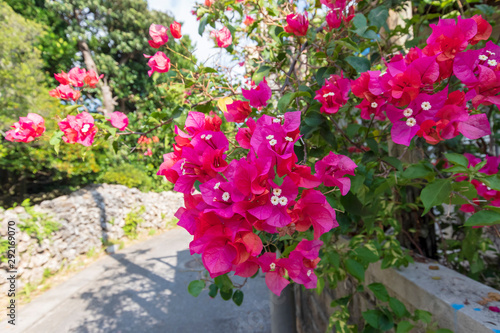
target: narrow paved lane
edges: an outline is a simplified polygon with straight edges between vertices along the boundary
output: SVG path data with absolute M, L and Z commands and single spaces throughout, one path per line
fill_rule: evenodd
M 125 249 L 116 254 L 102 258 L 72 278 L 42 295 L 18 311 L 18 325 L 14 328 L 3 320 L 0 324 L 0 332 L 46 333 L 92 332 L 162 332 L 197 332 L 270 332 L 269 292 L 261 275 L 251 280 L 243 287 L 244 299 L 242 306 L 238 307 L 231 301 L 223 301 L 219 296 L 212 300 L 205 289 L 196 299 L 187 293 L 187 286 L 190 281 L 199 278 L 200 263 L 189 254 L 188 246 L 191 236 L 182 229 L 174 229 L 144 242 Z

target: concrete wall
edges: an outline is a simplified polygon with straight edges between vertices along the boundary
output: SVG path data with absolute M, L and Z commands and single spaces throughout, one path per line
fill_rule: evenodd
M 500 314 L 489 310 L 487 306 L 500 306 L 500 302 L 490 302 L 486 307 L 476 303 L 491 292 L 499 293 L 499 291 L 473 280 L 441 265 L 430 263 L 415 263 L 406 268 L 381 270 L 379 263 L 371 265 L 366 272 L 366 285 L 375 282 L 384 283 L 391 297 L 396 297 L 404 303 L 408 310 L 412 312 L 416 309 L 426 310 L 433 314 L 433 319 L 440 328 L 446 328 L 458 333 L 500 333 Z M 348 295 L 354 291 L 354 284 L 348 279 L 335 290 L 325 289 L 322 295 L 318 296 L 315 291 L 305 290 L 295 284 L 295 291 L 297 322 L 297 332 L 302 333 L 325 333 L 328 323 L 328 317 L 335 311 L 330 306 L 332 300 Z M 358 325 L 362 322 L 361 312 L 374 307 L 377 301 L 370 292 L 357 293 L 349 307 L 352 323 Z M 421 328 L 416 328 L 411 332 L 426 332 Z M 438 271 L 429 269 L 430 265 L 439 267 Z

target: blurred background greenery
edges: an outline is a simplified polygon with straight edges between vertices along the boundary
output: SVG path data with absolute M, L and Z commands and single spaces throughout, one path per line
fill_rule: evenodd
M 152 22 L 167 26 L 175 20 L 166 13 L 148 9 L 147 0 L 0 0 L 0 100 L 0 132 L 2 136 L 18 118 L 32 112 L 42 115 L 46 120 L 47 133 L 33 143 L 21 144 L 0 140 L 0 206 L 8 207 L 29 197 L 33 203 L 67 193 L 88 184 L 104 182 L 136 187 L 144 191 L 161 191 L 171 188 L 163 178 L 155 176 L 164 154 L 170 151 L 173 141 L 172 126 L 164 126 L 149 135 L 159 137 L 149 145 L 137 145 L 138 136 L 128 136 L 120 142 L 120 147 L 117 152 L 105 141 L 99 141 L 98 147 L 87 148 L 80 145 L 62 144 L 58 155 L 48 141 L 57 128 L 58 117 L 64 105 L 48 95 L 48 91 L 59 85 L 52 75 L 62 70 L 66 72 L 74 66 L 86 67 L 82 54 L 82 42 L 88 46 L 100 73 L 104 74 L 104 83 L 110 87 L 116 110 L 127 114 L 134 129 L 140 131 L 153 127 L 163 118 L 181 114 L 184 101 L 185 87 L 170 75 L 148 77 L 147 72 L 149 68 L 143 54 L 154 54 L 155 50 L 148 46 L 148 29 Z M 189 53 L 194 48 L 188 36 L 183 36 L 180 42 L 169 39 L 168 47 L 178 53 L 168 54 L 174 64 L 188 71 L 194 69 L 195 60 Z M 102 91 L 97 87 L 84 95 L 86 107 L 93 113 L 101 110 Z M 145 156 L 144 152 L 148 147 L 152 149 L 153 156 Z M 161 117 L 149 118 L 153 112 L 161 113 Z

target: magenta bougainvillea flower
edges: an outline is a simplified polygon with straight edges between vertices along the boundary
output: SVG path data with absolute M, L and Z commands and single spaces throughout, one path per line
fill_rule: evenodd
M 249 100 L 251 106 L 256 108 L 263 107 L 267 105 L 268 101 L 272 96 L 272 92 L 264 76 L 262 81 L 257 86 L 250 89 L 242 89 L 243 97 Z
M 128 118 L 125 114 L 121 112 L 116 111 L 112 113 L 111 112 L 110 119 L 107 119 L 111 124 L 114 127 L 122 131 L 126 129 L 129 123 L 129 119 Z
M 45 126 L 45 122 L 43 117 L 35 113 L 28 113 L 27 117 L 20 117 L 18 122 L 16 122 L 11 126 L 13 129 L 6 132 L 5 139 L 9 141 L 18 142 L 25 142 L 25 143 L 33 141 L 36 138 L 41 136 L 46 130 Z
M 94 123 L 94 118 L 88 112 L 83 112 L 75 116 L 69 115 L 64 119 L 58 123 L 60 130 L 66 135 L 62 137 L 64 142 L 73 144 L 75 143 L 79 143 L 85 146 L 90 146 L 93 144 L 94 138 L 98 130 Z
M 286 267 L 284 266 L 283 259 L 276 259 L 276 253 L 265 253 L 258 258 L 260 266 L 262 271 L 266 273 L 265 280 L 266 284 L 271 291 L 275 294 L 279 296 L 284 288 L 290 283 L 284 276 L 286 273 Z
M 242 148 L 249 149 L 251 148 L 250 142 L 254 131 L 255 131 L 256 125 L 255 120 L 252 118 L 248 118 L 247 123 L 246 121 L 247 128 L 243 128 L 243 127 L 239 128 L 236 137 L 235 137 L 237 142 L 239 143 Z
M 169 71 L 170 69 L 170 59 L 163 52 L 159 51 L 153 56 L 151 56 L 144 54 L 144 57 L 149 58 L 148 63 L 148 67 L 149 65 L 151 69 L 147 72 L 150 77 L 155 71 L 159 73 L 164 73 Z
M 249 102 L 237 100 L 234 100 L 233 103 L 229 104 L 226 105 L 227 109 L 227 112 L 224 112 L 225 117 L 228 122 L 243 123 L 245 120 L 250 114 L 252 110 L 250 106 Z
M 327 201 L 325 196 L 319 191 L 313 189 L 303 190 L 301 197 L 294 208 L 295 217 L 293 220 L 297 231 L 307 231 L 312 225 L 314 230 L 314 239 L 318 239 L 323 234 L 338 226 L 335 212 L 331 206 Z
M 156 24 L 151 24 L 150 28 L 149 29 L 149 34 L 151 37 L 153 39 L 148 41 L 149 45 L 154 48 L 158 48 L 168 42 L 167 28 L 162 25 Z
M 305 36 L 307 33 L 309 22 L 306 14 L 292 14 L 294 13 L 287 15 L 286 20 L 287 24 L 284 28 L 285 32 L 291 33 L 297 36 Z
M 288 257 L 277 259 L 275 253 L 263 253 L 263 243 L 254 230 L 283 234 L 313 228 L 315 240 L 338 225 L 335 219 L 335 213 L 322 193 L 312 189 L 324 182 L 326 186 L 339 186 L 344 195 L 348 189 L 345 175 L 352 174 L 356 165 L 345 156 L 337 155 L 335 161 L 326 160 L 318 162 L 315 176 L 307 165 L 299 165 L 293 148 L 300 135 L 301 111 L 295 111 L 276 116 L 262 115 L 258 119 L 248 118 L 246 128 L 240 128 L 236 137 L 241 147 L 249 150 L 246 157 L 227 162 L 225 153 L 230 145 L 224 133 L 220 131 L 220 118 L 190 111 L 183 130 L 176 128 L 174 151 L 164 155 L 164 160 L 158 172 L 174 184 L 174 190 L 185 194 L 185 206 L 176 211 L 180 226 L 184 227 L 193 237 L 190 247 L 191 253 L 201 253 L 203 263 L 212 278 L 232 271 L 238 276 L 249 277 L 255 274 L 260 267 L 266 274 L 266 284 L 277 296 L 291 280 L 303 284 L 307 288 L 315 288 L 317 280 L 314 270 L 319 260 L 317 256 L 320 241 L 303 241 Z M 201 194 L 192 194 L 198 180 Z M 304 188 L 299 198 L 299 187 Z M 246 114 L 239 121 L 245 120 Z
M 87 75 L 87 73 L 85 69 L 74 67 L 68 73 L 68 79 L 70 84 L 74 87 L 83 87 L 85 83 L 85 79 Z
M 479 15 L 474 15 L 474 16 L 470 18 L 475 21 L 477 25 L 477 32 L 475 36 L 468 42 L 472 45 L 478 44 L 477 43 L 482 40 L 486 40 L 491 36 L 492 30 L 492 26 L 485 20 Z
M 218 47 L 225 48 L 229 47 L 232 43 L 232 36 L 230 31 L 225 25 L 222 29 L 218 30 L 212 30 L 211 32 L 211 36 L 214 37 L 217 43 Z
M 326 16 L 326 21 L 328 25 L 329 30 L 336 29 L 338 29 L 340 26 L 342 22 L 342 16 L 340 11 L 338 10 L 332 10 L 328 12 Z
M 172 35 L 175 39 L 179 39 L 182 37 L 181 30 L 181 24 L 175 21 L 170 25 L 170 30 Z
M 332 75 L 328 80 L 326 80 L 325 84 L 320 90 L 316 91 L 315 99 L 319 101 L 323 105 L 320 109 L 321 113 L 332 114 L 338 113 L 339 108 L 345 105 L 348 99 L 348 95 L 350 90 L 350 80 L 341 76 L 336 75 Z
M 346 175 L 354 175 L 354 170 L 357 166 L 349 157 L 342 155 L 338 155 L 331 152 L 329 154 L 315 164 L 316 176 L 323 182 L 325 186 L 335 186 L 339 187 L 341 194 L 345 196 L 350 189 L 351 181 Z
M 321 0 L 320 2 L 326 6 L 330 9 L 338 9 L 343 10 L 346 6 L 346 0 Z
M 71 100 L 76 101 L 80 98 L 81 94 L 80 91 L 72 89 L 70 85 L 63 85 L 61 84 L 56 88 L 50 91 L 49 90 L 49 95 L 53 97 L 65 100 Z

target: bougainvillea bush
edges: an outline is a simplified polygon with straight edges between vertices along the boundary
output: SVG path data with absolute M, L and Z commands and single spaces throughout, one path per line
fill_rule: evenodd
M 429 257 L 493 286 L 499 286 L 498 253 L 500 214 L 500 188 L 498 146 L 498 107 L 500 103 L 500 50 L 491 25 L 498 9 L 483 3 L 412 1 L 347 1 L 343 0 L 295 1 L 208 0 L 192 9 L 199 22 L 199 33 L 213 40 L 214 46 L 221 49 L 222 60 L 210 67 L 192 62 L 198 70 L 189 72 L 169 60 L 174 50 L 165 46 L 169 38 L 182 38 L 181 25 L 175 22 L 167 28 L 160 22 L 151 22 L 149 45 L 143 45 L 152 80 L 168 74 L 173 86 L 180 85 L 185 89 L 177 108 L 148 114 L 150 127 L 138 129 L 120 110 L 107 115 L 90 113 L 71 102 L 52 137 L 52 144 L 81 144 L 91 148 L 102 140 L 110 141 L 116 149 L 137 141 L 131 152 L 151 156 L 155 130 L 173 133 L 158 174 L 173 184 L 173 190 L 184 194 L 185 205 L 177 211 L 178 224 L 194 236 L 189 249 L 200 256 L 208 273 L 189 285 L 189 292 L 196 296 L 207 286 L 211 297 L 220 296 L 239 305 L 243 301 L 242 284 L 232 283 L 231 276 L 250 278 L 263 271 L 268 288 L 277 296 L 292 282 L 321 293 L 325 285 L 333 289 L 341 280 L 350 279 L 358 293 L 372 292 L 379 301 L 377 308 L 363 312 L 366 331 L 384 331 L 397 327 L 397 332 L 408 332 L 419 321 L 432 330 L 429 313 L 418 310 L 411 314 L 400 301 L 389 296 L 381 283 L 363 284 L 366 267 L 380 260 L 383 268 L 402 266 Z M 95 71 L 77 68 L 55 75 L 60 84 L 50 95 L 66 101 L 80 101 L 82 88 L 98 86 L 101 78 Z M 5 139 L 30 143 L 45 132 L 43 119 L 31 113 L 14 124 Z M 358 330 L 348 323 L 353 294 L 331 303 L 339 308 L 330 319 L 330 326 L 344 332 Z

